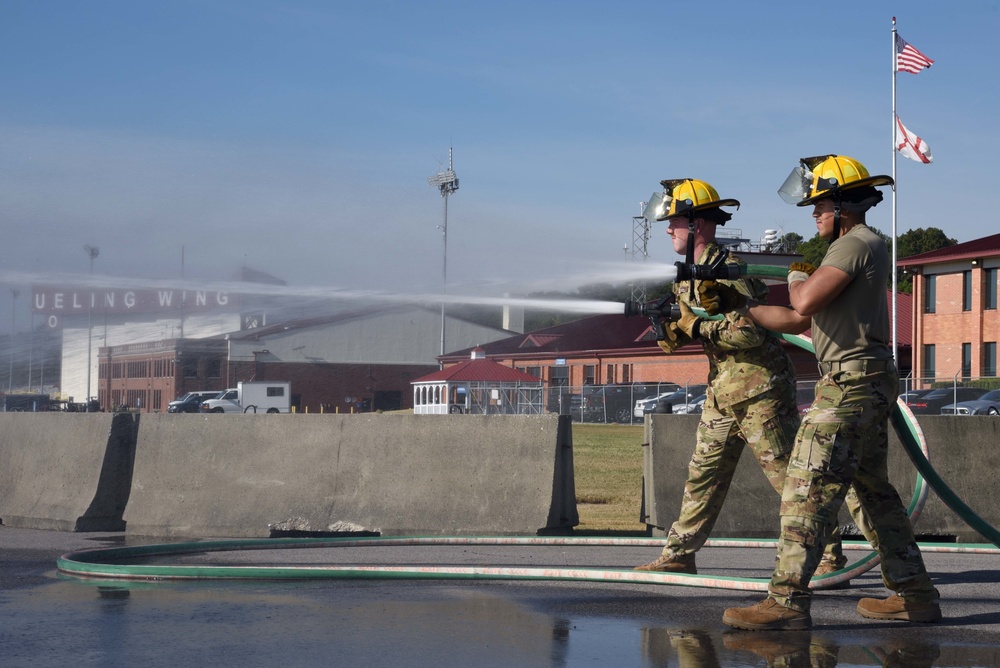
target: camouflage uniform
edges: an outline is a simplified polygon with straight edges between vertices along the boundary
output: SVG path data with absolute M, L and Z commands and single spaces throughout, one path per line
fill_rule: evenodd
M 788 459 L 800 421 L 796 403 L 796 381 L 793 363 L 777 336 L 739 314 L 728 312 L 722 320 L 702 320 L 699 326 L 700 340 L 710 364 L 706 397 L 697 432 L 697 442 L 690 464 L 679 516 L 670 528 L 662 555 L 669 559 L 698 551 L 708 538 L 721 511 L 743 449 L 749 446 L 771 486 L 781 495 Z M 757 300 L 765 301 L 769 289 L 758 279 L 743 278 L 733 281 L 720 281 Z M 826 541 L 829 553 L 823 557 L 839 567 L 845 562 L 838 534 Z M 690 294 L 690 282 L 674 283 L 674 292 L 678 300 L 698 308 L 697 296 Z M 710 264 L 725 251 L 714 241 L 704 249 L 698 264 Z M 735 256 L 728 254 L 727 263 L 745 264 Z
M 898 395 L 899 381 L 888 347 L 886 281 L 890 265 L 885 244 L 864 225 L 858 225 L 833 242 L 821 266 L 834 266 L 850 274 L 852 282 L 821 312 L 813 316 L 813 338 L 823 375 L 817 384 L 814 404 L 802 421 L 790 459 L 782 497 L 781 528 L 776 567 L 769 586 L 770 596 L 786 607 L 807 613 L 811 599 L 808 584 L 819 562 L 827 530 L 834 523 L 848 489 L 852 484 L 870 525 L 869 539 L 880 554 L 884 584 L 908 602 L 935 603 L 939 597 L 927 573 L 903 504 L 887 477 L 888 417 Z

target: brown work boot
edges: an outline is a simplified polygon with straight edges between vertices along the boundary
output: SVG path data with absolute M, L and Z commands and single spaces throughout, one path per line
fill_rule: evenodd
M 751 630 L 802 630 L 811 628 L 811 618 L 809 613 L 796 610 L 783 606 L 774 599 L 770 597 L 761 602 L 745 608 L 731 608 L 726 610 L 723 616 L 723 623 L 736 628 Z
M 674 555 L 670 557 L 662 555 L 654 561 L 634 568 L 635 571 L 648 571 L 678 573 L 697 574 L 694 553 Z
M 837 564 L 830 560 L 822 560 L 814 573 L 813 577 L 818 577 L 828 575 L 840 570 L 844 567 Z M 825 590 L 845 589 L 850 587 L 850 581 L 848 578 L 837 584 L 823 587 L 821 588 Z
M 935 602 L 929 603 L 909 602 L 895 594 L 886 599 L 862 598 L 857 605 L 857 612 L 863 617 L 871 619 L 879 619 L 898 620 L 914 622 L 935 622 L 941 620 L 942 616 L 939 604 Z

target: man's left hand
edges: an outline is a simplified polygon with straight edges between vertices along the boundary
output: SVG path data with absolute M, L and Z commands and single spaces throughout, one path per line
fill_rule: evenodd
M 680 312 L 680 316 L 677 322 L 678 329 L 685 333 L 692 340 L 698 337 L 698 324 L 701 320 L 684 301 L 678 299 L 678 304 Z

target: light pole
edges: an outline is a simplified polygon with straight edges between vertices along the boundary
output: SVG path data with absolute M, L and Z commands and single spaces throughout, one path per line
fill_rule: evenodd
M 93 296 L 93 290 L 91 285 L 90 302 L 88 308 L 88 339 L 87 362 L 87 382 L 86 411 L 90 411 L 91 379 L 92 347 L 92 318 Z M 93 275 L 93 266 L 94 260 L 99 254 L 99 247 L 93 246 L 87 244 L 83 247 L 90 259 L 90 274 Z
M 12 300 L 12 325 L 10 341 L 9 371 L 8 390 L 8 394 L 12 393 L 13 368 L 14 350 L 15 325 L 16 311 L 16 300 L 19 294 L 19 290 L 15 288 L 11 288 Z
M 449 148 L 449 168 L 428 179 L 429 185 L 438 188 L 444 200 L 444 217 L 442 226 L 443 240 L 443 269 L 442 273 L 443 293 L 447 291 L 447 229 L 448 197 L 459 189 L 459 181 L 453 169 L 453 149 Z M 445 351 L 445 304 L 442 300 L 441 312 L 440 354 L 443 355 Z

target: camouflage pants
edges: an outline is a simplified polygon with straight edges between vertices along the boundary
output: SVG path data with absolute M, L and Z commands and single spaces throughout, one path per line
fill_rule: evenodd
M 698 551 L 709 537 L 721 511 L 744 448 L 750 448 L 769 482 L 780 496 L 783 489 L 787 465 L 800 419 L 795 402 L 795 387 L 773 388 L 774 389 L 740 403 L 721 409 L 706 400 L 698 427 L 696 447 L 690 462 L 679 516 L 668 531 L 663 556 L 669 558 Z M 838 568 L 846 562 L 837 531 L 825 541 L 827 550 L 822 558 L 832 560 Z
M 852 485 L 868 523 L 869 539 L 880 554 L 883 579 L 886 586 L 907 600 L 923 602 L 937 601 L 938 595 L 928 576 L 907 515 L 896 490 L 888 481 L 887 466 L 889 413 L 897 397 L 899 382 L 895 371 L 873 373 L 839 371 L 824 375 L 817 384 L 814 406 L 803 418 L 788 465 L 781 506 L 781 537 L 779 541 L 776 567 L 769 586 L 771 596 L 784 605 L 808 611 L 810 600 L 809 582 L 819 562 L 828 530 L 835 522 L 848 490 Z

